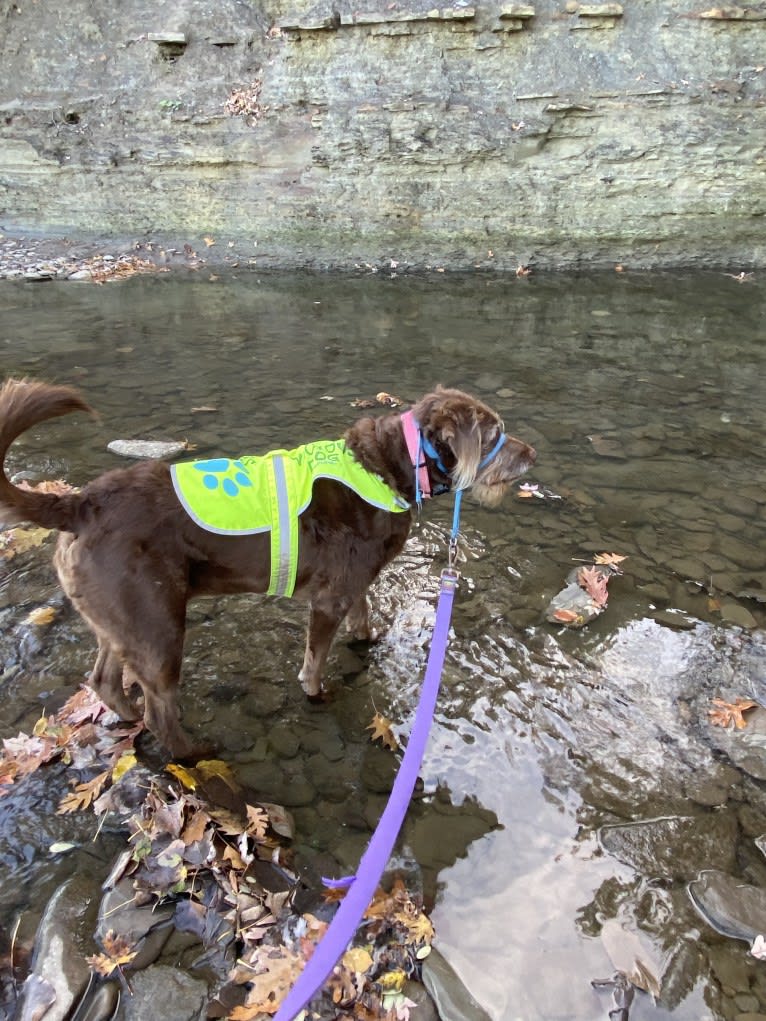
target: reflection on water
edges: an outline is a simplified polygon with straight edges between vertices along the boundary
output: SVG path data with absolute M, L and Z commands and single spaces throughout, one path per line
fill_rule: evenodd
M 539 449 L 534 479 L 563 497 L 560 501 L 510 499 L 500 511 L 466 505 L 463 574 L 439 710 L 423 772 L 424 796 L 407 817 L 405 843 L 421 864 L 443 947 L 475 995 L 498 1020 L 606 1018 L 610 996 L 589 984 L 613 970 L 600 933 L 610 918 L 642 934 L 664 975 L 659 1004 L 638 995 L 631 1016 L 696 1021 L 766 1010 L 766 980 L 744 946 L 715 936 L 691 909 L 684 886 L 701 868 L 716 867 L 766 886 L 766 865 L 752 840 L 766 829 L 766 804 L 759 780 L 734 765 L 712 736 L 706 712 L 712 695 L 766 697 L 764 490 L 764 286 L 724 277 L 624 276 L 587 278 L 304 278 L 138 279 L 105 286 L 0 284 L 0 370 L 78 383 L 103 416 L 102 426 L 72 417 L 34 431 L 12 450 L 11 467 L 81 481 L 116 463 L 105 444 L 113 438 L 188 438 L 198 455 L 251 452 L 340 434 L 354 412 L 349 402 L 385 390 L 413 400 L 438 381 L 468 388 L 499 409 L 509 429 Z M 303 608 L 247 598 L 200 603 L 190 611 L 185 715 L 216 738 L 253 784 L 295 810 L 302 850 L 334 866 L 353 867 L 383 804 L 388 760 L 368 743 L 365 727 L 376 708 L 408 727 L 422 674 L 450 507 L 429 506 L 406 552 L 378 587 L 376 610 L 391 629 L 369 656 L 341 643 L 331 660 L 337 698 L 319 710 L 305 706 L 295 678 L 301 659 Z M 89 668 L 93 649 L 79 622 L 64 606 L 48 632 L 31 634 L 23 622 L 29 608 L 58 598 L 50 571 L 40 557 L 13 564 L 0 590 L 3 737 L 29 726 L 61 685 L 73 685 Z M 611 582 L 609 609 L 584 632 L 560 632 L 542 622 L 542 611 L 574 563 L 602 550 L 626 554 L 625 575 Z M 9 871 L 27 880 L 56 872 L 21 805 L 9 800 L 0 824 L 0 852 Z M 2 895 L 3 921 L 30 901 L 15 889 Z

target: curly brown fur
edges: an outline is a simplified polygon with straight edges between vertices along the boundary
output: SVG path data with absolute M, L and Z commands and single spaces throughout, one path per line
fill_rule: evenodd
M 177 700 L 188 600 L 201 595 L 267 591 L 270 575 L 270 540 L 267 534 L 225 536 L 201 529 L 184 510 L 175 494 L 168 465 L 154 460 L 104 473 L 78 492 L 60 495 L 25 491 L 11 484 L 1 467 L 9 446 L 23 431 L 48 419 L 75 411 L 92 411 L 80 394 L 71 388 L 26 381 L 8 381 L 0 391 L 0 516 L 7 521 L 26 520 L 61 531 L 54 561 L 62 587 L 95 634 L 99 650 L 89 682 L 103 701 L 126 719 L 144 717 L 147 727 L 172 756 L 184 759 L 196 750 L 180 724 Z M 370 638 L 367 591 L 381 569 L 402 550 L 411 526 L 411 513 L 390 513 L 366 503 L 349 488 L 326 478 L 315 482 L 311 503 L 299 518 L 299 554 L 295 595 L 309 604 L 309 621 L 300 679 L 308 697 L 319 697 L 327 652 L 344 617 L 356 638 Z M 487 405 L 457 390 L 438 388 L 413 408 L 425 436 L 434 444 L 445 472 L 429 457 L 428 468 L 433 487 L 469 487 L 486 503 L 495 504 L 509 484 L 535 461 L 535 450 L 511 436 L 486 468 L 478 467 L 503 429 L 501 420 Z M 410 502 L 414 500 L 414 475 L 398 414 L 361 418 L 346 432 L 346 443 L 363 466 L 376 473 Z M 143 709 L 130 699 L 129 692 L 137 687 L 143 694 Z

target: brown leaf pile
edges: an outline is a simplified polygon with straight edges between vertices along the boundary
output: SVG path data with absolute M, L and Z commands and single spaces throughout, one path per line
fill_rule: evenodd
M 106 778 L 101 784 L 102 789 L 110 777 L 112 769 L 124 752 L 132 748 L 134 740 L 143 728 L 143 723 L 119 725 L 119 718 L 101 701 L 89 687 L 83 685 L 79 691 L 69 699 L 55 715 L 40 717 L 30 735 L 20 733 L 14 738 L 5 739 L 0 757 L 0 793 L 15 781 L 34 772 L 45 764 L 58 760 L 79 769 L 107 764 Z M 59 811 L 73 811 L 88 806 L 97 795 L 95 779 L 85 784 L 78 784 Z

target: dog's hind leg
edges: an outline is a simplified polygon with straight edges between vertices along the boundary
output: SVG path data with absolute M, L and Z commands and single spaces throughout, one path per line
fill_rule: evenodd
M 346 618 L 346 628 L 355 640 L 375 642 L 378 637 L 378 632 L 370 626 L 369 613 L 369 600 L 365 591 L 351 605 Z
M 177 696 L 180 677 L 183 637 L 183 632 L 175 643 L 166 642 L 163 652 L 159 655 L 152 649 L 128 650 L 126 664 L 126 679 L 139 685 L 143 692 L 144 700 L 144 720 L 146 727 L 173 758 L 184 759 L 192 757 L 200 752 L 181 726 Z
M 349 611 L 351 601 L 346 597 L 318 596 L 311 600 L 309 612 L 309 620 L 303 665 L 299 673 L 299 679 L 305 692 L 310 699 L 318 699 L 321 694 L 322 675 L 329 651 L 340 623 Z
M 112 710 L 124 720 L 131 721 L 141 717 L 141 711 L 126 693 L 123 684 L 123 662 L 113 651 L 109 642 L 105 638 L 98 636 L 98 654 L 88 682 L 98 697 Z

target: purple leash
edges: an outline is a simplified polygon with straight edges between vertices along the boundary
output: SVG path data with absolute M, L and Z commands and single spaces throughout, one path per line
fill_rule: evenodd
M 447 645 L 453 601 L 459 575 L 451 565 L 442 571 L 441 584 L 431 645 L 421 694 L 409 740 L 386 807 L 359 863 L 356 877 L 352 878 L 347 892 L 323 937 L 274 1017 L 274 1021 L 293 1021 L 325 981 L 348 946 L 365 911 L 372 899 L 389 858 L 407 811 L 419 772 L 436 704 Z M 345 885 L 343 880 L 334 885 Z

